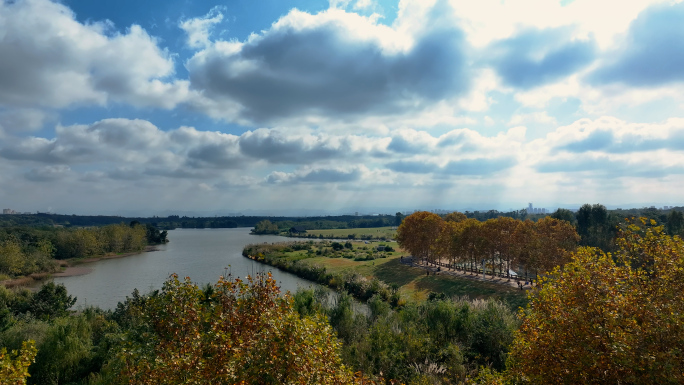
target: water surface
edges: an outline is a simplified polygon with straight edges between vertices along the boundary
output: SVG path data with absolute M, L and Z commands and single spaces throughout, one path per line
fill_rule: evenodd
M 250 228 L 238 228 L 236 229 L 178 229 L 169 231 L 169 243 L 158 247 L 159 251 L 149 252 L 122 258 L 103 260 L 83 265 L 94 270 L 87 275 L 55 278 L 55 283 L 64 284 L 70 294 L 77 297 L 76 308 L 93 305 L 105 309 L 113 309 L 137 288 L 142 294 L 160 288 L 170 274 L 175 273 L 182 277 L 189 276 L 195 283 L 215 283 L 221 275 L 230 272 L 234 276 L 243 278 L 249 274 L 253 275 L 257 272 L 271 272 L 280 285 L 282 290 L 296 291 L 298 287 L 319 287 L 315 283 L 298 278 L 294 275 L 254 261 L 241 255 L 244 246 L 251 243 L 268 243 L 290 241 L 287 237 L 267 235 L 256 236 L 249 234 Z

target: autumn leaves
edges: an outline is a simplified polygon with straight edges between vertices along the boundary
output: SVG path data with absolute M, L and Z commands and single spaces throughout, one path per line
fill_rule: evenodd
M 536 222 L 515 220 L 507 217 L 500 217 L 483 222 L 467 218 L 463 213 L 451 213 L 444 218 L 432 213 L 422 211 L 406 217 L 398 230 L 397 239 L 400 245 L 423 263 L 446 264 L 451 267 L 471 271 L 479 271 L 484 261 L 489 273 L 510 277 L 511 269 L 533 275 L 548 271 L 569 261 L 570 252 L 575 250 L 579 241 L 579 237 L 571 223 L 547 217 Z

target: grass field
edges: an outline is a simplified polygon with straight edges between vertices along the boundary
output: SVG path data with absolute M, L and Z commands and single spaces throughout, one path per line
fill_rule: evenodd
M 443 293 L 450 297 L 462 297 L 466 296 L 472 299 L 494 298 L 507 302 L 513 309 L 527 304 L 526 292 L 507 285 L 441 273 L 437 275 L 426 275 L 424 268 L 414 267 L 401 263 L 400 258 L 406 255 L 395 242 L 378 242 L 366 243 L 362 241 L 351 241 L 352 249 L 345 249 L 338 251 L 332 250 L 332 242 L 328 241 L 323 243 L 313 245 L 311 250 L 303 250 L 286 252 L 283 257 L 292 260 L 303 260 L 307 263 L 318 265 L 326 268 L 328 272 L 339 274 L 347 272 L 354 272 L 369 278 L 376 278 L 390 285 L 396 284 L 399 288 L 402 297 L 411 300 L 423 300 L 427 298 L 430 292 Z M 391 252 L 375 252 L 377 246 L 382 244 L 390 246 L 397 251 Z M 359 256 L 367 255 L 372 252 L 376 259 L 368 260 L 360 260 Z
M 380 239 L 384 237 L 384 239 L 395 239 L 396 235 L 396 230 L 393 230 L 393 227 L 379 227 L 377 228 L 365 228 L 343 229 L 317 230 L 307 230 L 307 234 L 311 234 L 317 236 L 321 235 L 325 238 L 331 236 L 338 239 L 347 239 L 349 235 L 354 234 L 358 240 L 365 236 L 369 236 L 375 239 Z

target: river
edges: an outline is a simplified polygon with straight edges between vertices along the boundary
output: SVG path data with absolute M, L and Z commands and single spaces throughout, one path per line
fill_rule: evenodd
M 317 284 L 302 279 L 294 275 L 251 260 L 241 255 L 244 246 L 251 243 L 266 243 L 289 241 L 286 237 L 266 235 L 250 235 L 250 228 L 238 228 L 234 229 L 178 229 L 170 231 L 168 235 L 169 243 L 158 246 L 159 250 L 121 258 L 108 259 L 82 265 L 93 270 L 87 275 L 54 278 L 54 282 L 65 285 L 69 293 L 77 297 L 76 309 L 86 306 L 95 306 L 105 309 L 113 309 L 137 288 L 142 294 L 161 288 L 163 283 L 173 272 L 182 277 L 188 276 L 196 283 L 215 283 L 227 270 L 234 276 L 243 278 L 249 274 L 253 275 L 257 272 L 271 272 L 283 290 L 295 291 L 300 287 L 318 287 Z

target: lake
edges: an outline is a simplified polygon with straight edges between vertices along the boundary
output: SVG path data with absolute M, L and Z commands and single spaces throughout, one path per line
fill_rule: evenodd
M 196 284 L 216 283 L 220 275 L 230 272 L 236 277 L 243 277 L 260 272 L 271 272 L 283 290 L 295 291 L 300 287 L 318 287 L 317 284 L 299 278 L 294 275 L 254 261 L 242 256 L 242 249 L 248 244 L 255 243 L 292 241 L 290 238 L 267 235 L 250 235 L 250 228 L 237 228 L 235 229 L 178 229 L 170 231 L 168 235 L 169 243 L 158 246 L 159 250 L 121 258 L 108 259 L 82 265 L 92 269 L 91 273 L 79 276 L 53 278 L 54 282 L 65 285 L 69 293 L 77 297 L 76 308 L 93 305 L 105 309 L 113 309 L 137 288 L 142 294 L 161 288 L 163 284 L 172 273 L 178 274 L 181 279 L 188 275 Z

